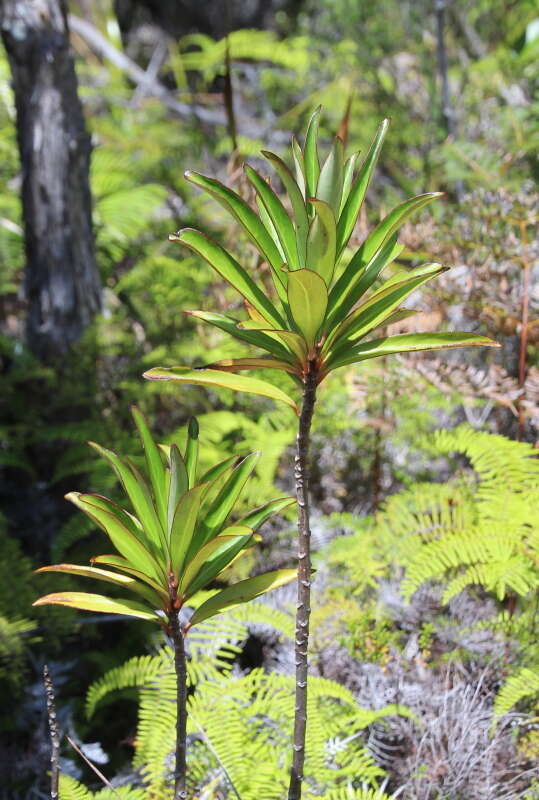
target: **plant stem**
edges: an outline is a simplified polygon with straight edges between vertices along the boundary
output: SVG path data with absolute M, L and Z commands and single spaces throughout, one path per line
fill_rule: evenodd
M 59 792 L 59 769 L 60 747 L 60 737 L 57 718 L 54 690 L 52 681 L 48 667 L 45 663 L 43 670 L 43 677 L 46 696 L 47 711 L 49 726 L 51 746 L 51 770 L 50 793 L 50 800 L 58 800 Z
M 184 636 L 178 618 L 178 612 L 173 610 L 170 616 L 170 630 L 173 642 L 177 690 L 176 696 L 177 710 L 176 734 L 175 779 L 174 800 L 183 800 L 187 799 L 186 782 L 186 733 L 187 711 L 186 664 Z
M 306 374 L 301 413 L 299 422 L 295 463 L 295 478 L 298 507 L 298 571 L 295 649 L 296 680 L 293 755 L 288 796 L 288 800 L 300 800 L 305 756 L 305 742 L 307 719 L 308 641 L 309 635 L 311 569 L 310 540 L 309 503 L 308 493 L 309 487 L 308 459 L 310 439 L 310 432 L 316 396 L 317 370 L 315 362 L 311 361 Z

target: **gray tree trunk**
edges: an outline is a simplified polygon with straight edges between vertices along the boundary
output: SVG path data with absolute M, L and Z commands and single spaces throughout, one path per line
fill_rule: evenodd
M 29 347 L 42 360 L 53 362 L 64 356 L 100 308 L 100 283 L 95 261 L 89 182 L 90 138 L 86 132 L 73 61 L 70 51 L 65 0 L 0 0 L 0 26 L 11 69 L 17 116 L 17 131 L 22 173 L 22 200 L 25 231 L 26 266 L 25 288 L 28 307 L 27 334 Z

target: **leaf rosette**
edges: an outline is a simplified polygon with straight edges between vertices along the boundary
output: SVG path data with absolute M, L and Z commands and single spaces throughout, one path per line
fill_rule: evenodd
M 320 165 L 317 143 L 320 107 L 309 122 L 303 149 L 293 139 L 292 152 L 295 174 L 279 156 L 265 150 L 261 153 L 278 175 L 288 197 L 286 205 L 263 177 L 247 164 L 244 174 L 254 190 L 258 213 L 238 194 L 215 179 L 188 170 L 186 179 L 210 195 L 235 219 L 264 262 L 269 265 L 275 291 L 274 299 L 226 249 L 199 231 L 189 227 L 169 236 L 200 256 L 243 297 L 247 319 L 200 310 L 187 312 L 200 320 L 263 352 L 259 355 L 220 361 L 195 369 L 184 367 L 158 367 L 145 372 L 146 379 L 215 386 L 266 396 L 298 410 L 295 400 L 266 381 L 236 373 L 263 369 L 283 371 L 301 386 L 313 372 L 318 383 L 337 368 L 388 354 L 462 347 L 473 345 L 498 346 L 490 338 L 470 332 L 417 333 L 387 336 L 384 331 L 389 325 L 416 313 L 402 305 L 418 287 L 445 271 L 444 265 L 433 263 L 410 269 L 399 268 L 379 286 L 381 273 L 396 262 L 404 247 L 397 242 L 399 228 L 415 213 L 443 194 L 439 192 L 426 193 L 402 202 L 388 213 L 350 257 L 348 246 L 369 187 L 390 122 L 384 119 L 360 167 L 356 170 L 359 152 L 345 160 L 343 144 L 337 136 L 325 161 Z
M 37 572 L 58 572 L 92 579 L 115 585 L 131 593 L 135 599 L 122 599 L 101 594 L 72 591 L 52 593 L 38 599 L 33 605 L 57 604 L 88 611 L 136 617 L 168 626 L 170 620 L 197 592 L 210 586 L 233 561 L 240 557 L 258 539 L 257 531 L 264 522 L 294 502 L 291 497 L 280 497 L 250 511 L 234 522 L 230 519 L 242 490 L 258 462 L 259 452 L 252 453 L 241 459 L 229 458 L 198 476 L 199 429 L 196 420 L 189 421 L 185 450 L 182 454 L 176 445 L 158 445 L 152 437 L 144 417 L 136 407 L 133 415 L 144 451 L 146 476 L 130 461 L 95 443 L 89 443 L 112 467 L 125 492 L 129 507 L 125 508 L 98 494 L 69 493 L 66 498 L 86 514 L 109 538 L 116 553 L 95 556 L 87 566 L 64 563 L 40 568 Z M 294 569 L 281 569 L 243 580 L 218 591 L 198 607 L 183 627 L 183 632 L 218 613 L 294 580 L 298 571 Z

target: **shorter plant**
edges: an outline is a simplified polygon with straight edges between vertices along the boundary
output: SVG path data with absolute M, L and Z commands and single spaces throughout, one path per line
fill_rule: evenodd
M 294 502 L 290 497 L 277 498 L 250 512 L 233 525 L 228 522 L 235 504 L 259 457 L 258 453 L 252 453 L 236 464 L 234 455 L 211 468 L 197 480 L 198 442 L 198 424 L 193 418 L 188 424 L 186 449 L 183 456 L 175 444 L 168 446 L 155 444 L 141 411 L 134 407 L 133 414 L 145 454 L 149 482 L 132 462 L 96 444 L 90 443 L 112 466 L 126 493 L 131 507 L 130 512 L 102 495 L 71 492 L 66 496 L 107 534 L 118 554 L 95 556 L 91 566 L 64 564 L 42 567 L 38 572 L 59 572 L 102 580 L 133 592 L 137 600 L 80 592 L 60 592 L 41 597 L 33 605 L 58 604 L 89 611 L 130 616 L 159 623 L 173 641 L 177 687 L 176 760 L 175 798 L 185 798 L 186 746 L 186 676 L 185 637 L 189 629 L 226 609 L 247 601 L 294 579 L 297 573 L 295 569 L 277 570 L 238 582 L 213 594 L 182 624 L 178 614 L 194 594 L 207 587 L 254 542 L 255 532 L 268 518 Z

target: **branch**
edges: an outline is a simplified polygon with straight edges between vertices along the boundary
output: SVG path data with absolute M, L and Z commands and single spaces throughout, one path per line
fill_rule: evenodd
M 222 113 L 211 111 L 199 105 L 191 105 L 178 101 L 151 73 L 143 70 L 127 55 L 116 48 L 90 23 L 71 13 L 68 18 L 70 30 L 80 36 L 90 47 L 97 54 L 109 61 L 117 68 L 124 72 L 139 86 L 143 86 L 146 93 L 150 94 L 160 99 L 166 107 L 183 117 L 196 117 L 199 121 L 214 125 L 226 125 L 226 118 Z

